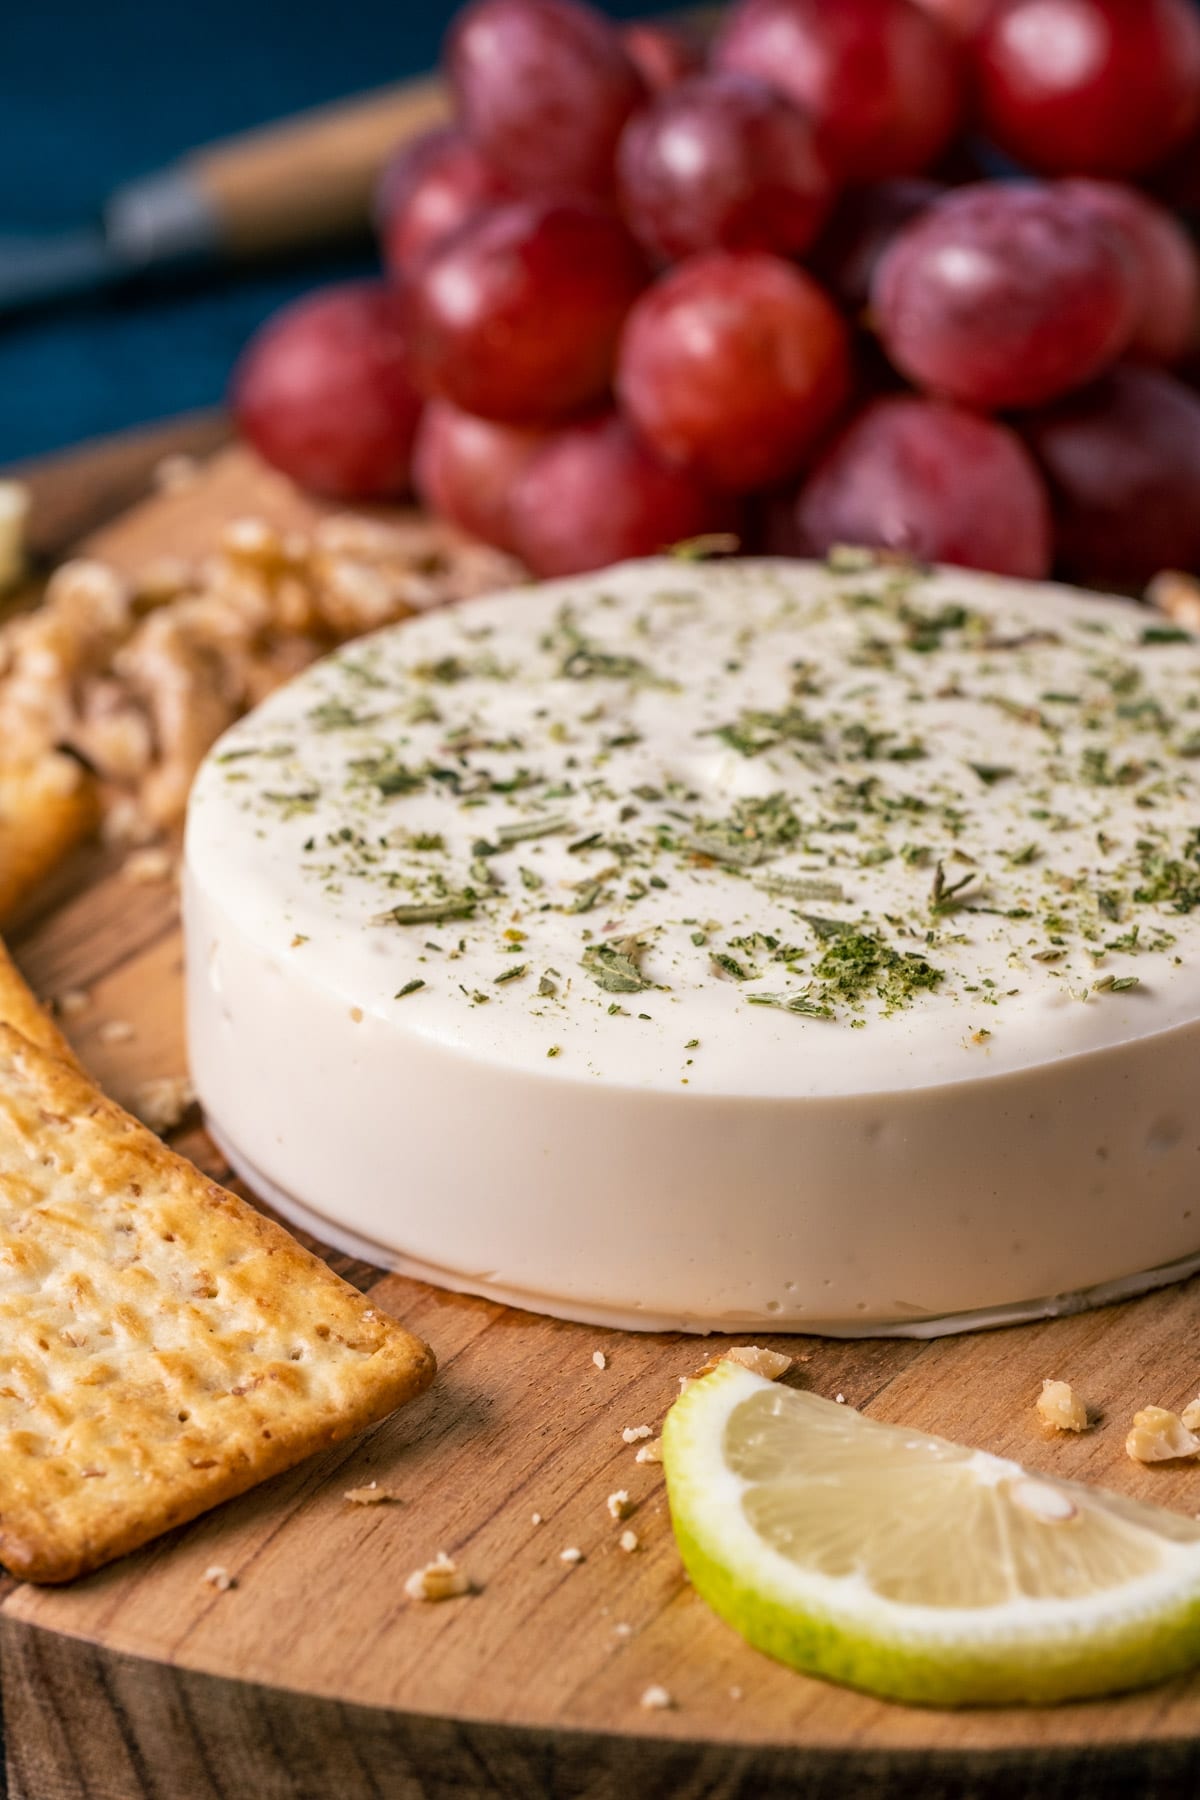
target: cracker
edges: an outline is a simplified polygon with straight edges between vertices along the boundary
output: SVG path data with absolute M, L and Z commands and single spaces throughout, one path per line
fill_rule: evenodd
M 2 939 L 0 939 L 0 1023 L 9 1025 L 31 1042 L 61 1059 L 78 1067 L 74 1052 L 47 1012 L 38 1002 L 14 963 Z
M 73 758 L 53 753 L 35 762 L 0 767 L 0 926 L 14 915 L 18 908 L 75 845 L 91 830 L 97 814 L 93 781 Z
M 251 1207 L 206 1178 L 105 1097 L 79 1072 L 0 1024 L 0 1562 L 26 1580 L 60 1583 L 99 1566 L 383 1417 L 427 1386 L 436 1368 L 432 1352 Z

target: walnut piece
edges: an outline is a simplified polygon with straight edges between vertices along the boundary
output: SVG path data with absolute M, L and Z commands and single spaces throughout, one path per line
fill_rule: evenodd
M 1126 1438 L 1126 1452 L 1132 1459 L 1147 1463 L 1178 1459 L 1189 1459 L 1200 1454 L 1200 1439 L 1185 1424 L 1178 1414 L 1160 1407 L 1150 1407 L 1135 1414 L 1133 1424 Z
M 1089 1420 L 1087 1406 L 1071 1386 L 1065 1381 L 1047 1378 L 1043 1380 L 1041 1393 L 1035 1403 L 1039 1418 L 1044 1425 L 1058 1431 L 1082 1432 L 1088 1428 Z

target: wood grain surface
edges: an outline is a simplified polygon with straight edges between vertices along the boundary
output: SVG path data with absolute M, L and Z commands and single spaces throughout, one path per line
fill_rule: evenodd
M 673 1547 L 659 1468 L 638 1462 L 621 1429 L 659 1423 L 683 1376 L 708 1353 L 695 1338 L 617 1334 L 536 1317 L 330 1259 L 436 1347 L 442 1371 L 433 1391 L 386 1424 L 66 1591 L 9 1585 L 0 1604 L 0 1662 L 12 1800 L 457 1800 L 477 1795 L 594 1800 L 767 1800 L 800 1793 L 808 1800 L 1093 1799 L 1200 1794 L 1200 1678 L 1183 1679 L 1145 1694 L 1049 1710 L 948 1713 L 899 1708 L 793 1674 L 749 1650 L 689 1589 Z M 1140 1468 L 1123 1454 L 1130 1414 L 1150 1402 L 1180 1407 L 1200 1389 L 1199 1283 L 1083 1316 L 935 1343 L 763 1338 L 798 1357 L 790 1378 L 870 1412 L 1193 1513 L 1200 1510 L 1200 1467 Z M 79 1053 L 119 1100 L 152 1076 L 183 1073 L 180 941 L 173 884 L 131 885 L 113 852 L 82 855 L 13 946 L 25 972 L 44 996 L 85 989 L 91 1004 L 64 1022 Z M 222 451 L 197 487 L 146 502 L 99 535 L 99 547 L 123 562 L 196 541 L 230 510 L 294 517 L 295 498 L 240 451 Z M 1043 1376 L 1068 1377 L 1102 1414 L 1088 1435 L 1049 1443 L 1033 1414 Z M 404 1577 L 443 1548 L 467 1567 L 479 1591 L 438 1606 L 406 1600 Z M 639 1549 L 623 1553 L 605 1498 L 618 1487 L 631 1492 Z M 210 1172 L 228 1174 L 194 1113 L 174 1140 Z M 393 1497 L 380 1506 L 351 1505 L 345 1492 L 375 1480 Z M 639 1698 L 650 1683 L 666 1685 L 676 1704 L 668 1711 L 644 1711 Z M 218 1593 L 202 1577 L 219 1563 L 236 1584 Z M 103 1027 L 119 1018 L 133 1035 L 113 1043 Z

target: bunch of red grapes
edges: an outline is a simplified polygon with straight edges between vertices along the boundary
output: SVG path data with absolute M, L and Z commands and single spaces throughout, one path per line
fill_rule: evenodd
M 381 182 L 378 219 L 389 280 L 334 288 L 289 307 L 252 343 L 234 379 L 240 426 L 265 457 L 306 486 L 344 499 L 380 499 L 414 489 L 427 506 L 547 576 L 581 572 L 709 532 L 735 533 L 748 548 L 819 556 L 835 544 L 864 544 L 1027 578 L 1058 572 L 1096 586 L 1137 587 L 1161 567 L 1200 568 L 1200 258 L 1179 212 L 1200 202 L 1200 11 L 1180 0 L 737 0 L 707 50 L 666 26 L 619 27 L 577 0 L 474 0 L 456 20 L 445 55 L 458 121 L 401 150 Z

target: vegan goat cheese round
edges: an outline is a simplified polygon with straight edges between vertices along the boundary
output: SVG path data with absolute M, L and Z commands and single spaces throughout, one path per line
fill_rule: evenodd
M 433 1280 L 570 1317 L 645 1327 L 872 1331 L 1052 1309 L 1087 1291 L 1119 1292 L 1181 1270 L 1200 1249 L 1200 645 L 1135 604 L 949 570 L 927 574 L 846 557 L 839 564 L 657 560 L 479 599 L 355 642 L 272 696 L 213 749 L 194 787 L 187 832 L 186 917 L 192 1071 L 216 1134 L 251 1183 L 328 1238 Z

